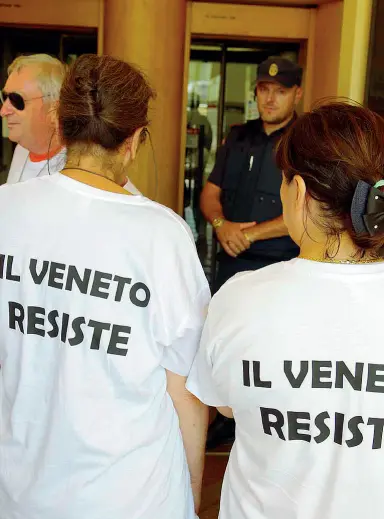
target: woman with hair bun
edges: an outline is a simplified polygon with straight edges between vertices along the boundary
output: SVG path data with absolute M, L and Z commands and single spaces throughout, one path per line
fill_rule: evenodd
M 363 517 L 382 517 L 382 476 L 384 469 L 384 354 L 382 324 L 384 281 L 384 120 L 366 108 L 341 102 L 322 106 L 301 116 L 283 136 L 277 150 L 277 164 L 283 173 L 281 191 L 284 221 L 292 238 L 300 248 L 300 257 L 253 272 L 239 274 L 227 283 L 212 300 L 205 326 L 201 346 L 186 386 L 204 402 L 236 420 L 236 435 L 223 485 L 220 519 L 359 519 Z
M 193 519 L 199 507 L 208 409 L 184 387 L 196 352 L 210 293 L 189 229 L 182 219 L 170 210 L 140 195 L 131 195 L 121 187 L 125 182 L 125 168 L 134 162 L 147 133 L 149 100 L 155 95 L 142 74 L 133 66 L 108 56 L 83 55 L 73 64 L 63 83 L 58 106 L 59 129 L 68 154 L 66 166 L 60 173 L 0 188 L 0 203 L 4 217 L 0 224 L 0 482 L 0 517 L 11 519 Z

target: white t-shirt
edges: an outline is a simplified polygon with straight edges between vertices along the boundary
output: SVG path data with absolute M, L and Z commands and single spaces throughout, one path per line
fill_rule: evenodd
M 29 155 L 29 151 L 18 144 L 15 149 L 7 179 L 7 184 L 12 184 L 20 182 L 50 174 L 54 174 L 60 171 L 64 168 L 66 161 L 66 149 L 64 148 L 54 156 L 47 160 L 35 161 L 31 161 Z M 123 187 L 131 193 L 136 195 L 141 193 L 133 184 L 129 179 L 127 184 Z
M 187 387 L 204 402 L 213 406 L 228 406 L 232 408 L 236 422 L 236 439 L 231 452 L 222 490 L 220 519 L 355 519 L 383 517 L 384 451 L 384 347 L 383 320 L 384 264 L 349 265 L 318 263 L 300 259 L 276 264 L 255 272 L 239 274 L 230 280 L 213 298 L 204 330 L 200 349 L 190 374 Z
M 170 210 L 143 197 L 112 193 L 91 187 L 60 174 L 0 187 L 0 204 L 4 217 L 0 222 L 0 389 L 1 404 L 0 425 L 0 518 L 5 519 L 189 519 L 195 518 L 189 473 L 176 412 L 166 388 L 166 369 L 184 376 L 188 374 L 198 346 L 209 297 L 209 289 L 190 233 L 184 221 Z

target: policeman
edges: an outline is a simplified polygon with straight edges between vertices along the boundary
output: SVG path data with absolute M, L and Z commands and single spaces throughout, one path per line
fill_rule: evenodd
M 281 135 L 295 119 L 295 109 L 302 96 L 302 69 L 291 61 L 281 58 L 271 58 L 259 65 L 255 93 L 261 118 L 231 129 L 224 145 L 219 150 L 214 168 L 203 190 L 201 197 L 201 209 L 206 219 L 212 224 L 221 247 L 218 257 L 219 265 L 214 291 L 218 290 L 228 279 L 238 272 L 259 269 L 276 262 L 293 259 L 300 252 L 289 236 L 283 221 L 280 194 L 282 175 L 275 163 L 274 148 Z M 235 425 L 233 420 L 218 415 L 209 428 L 207 444 L 207 448 L 213 448 L 219 444 L 234 439 Z
M 295 109 L 302 96 L 302 69 L 291 61 L 281 58 L 271 58 L 259 65 L 255 93 L 261 118 L 233 128 L 219 151 L 214 168 L 203 190 L 201 197 L 201 208 L 205 217 L 213 226 L 222 248 L 218 256 L 219 266 L 214 291 L 218 290 L 224 282 L 238 272 L 258 269 L 279 261 L 293 259 L 298 253 L 298 249 L 288 235 L 282 216 L 282 206 L 279 194 L 282 176 L 274 161 L 274 147 L 280 136 L 295 118 Z

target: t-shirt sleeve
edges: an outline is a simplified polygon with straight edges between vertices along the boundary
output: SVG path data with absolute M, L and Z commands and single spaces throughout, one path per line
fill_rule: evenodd
M 157 344 L 161 347 L 162 354 L 161 365 L 166 369 L 182 376 L 188 376 L 198 348 L 210 298 L 210 291 L 208 283 L 197 254 L 192 235 L 184 222 L 174 236 L 174 249 L 165 251 L 158 263 L 162 268 L 157 277 L 162 280 L 156 292 L 155 313 L 153 327 Z
M 224 407 L 229 405 L 226 395 L 228 391 L 221 391 L 214 379 L 215 362 L 214 357 L 215 344 L 213 343 L 210 331 L 210 318 L 208 317 L 204 327 L 199 349 L 193 364 L 188 378 L 186 388 L 201 401 L 207 405 L 214 407 Z
M 168 346 L 164 348 L 162 366 L 166 369 L 182 376 L 188 376 L 199 345 L 204 321 L 209 301 L 210 295 L 208 287 L 203 289 L 191 303 L 191 309 L 189 314 L 182 323 L 176 335 Z
M 216 158 L 215 164 L 213 169 L 208 179 L 208 181 L 214 184 L 219 187 L 222 186 L 227 158 L 231 146 L 235 141 L 238 134 L 238 130 L 236 126 L 230 132 L 223 145 L 219 149 Z

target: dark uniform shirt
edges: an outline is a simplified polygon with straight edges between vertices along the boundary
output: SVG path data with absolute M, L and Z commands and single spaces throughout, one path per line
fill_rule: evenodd
M 279 138 L 287 126 L 268 135 L 264 132 L 262 120 L 258 119 L 236 127 L 232 128 L 224 144 L 219 150 L 214 168 L 208 180 L 221 188 L 221 200 L 224 216 L 227 220 L 235 222 L 249 222 L 254 221 L 261 223 L 273 219 L 282 215 L 282 205 L 280 197 L 282 174 L 275 163 L 274 148 Z M 257 241 L 252 244 L 249 250 L 241 254 L 238 258 L 249 259 L 262 259 L 272 263 L 276 261 L 289 260 L 298 255 L 299 249 L 289 236 Z

